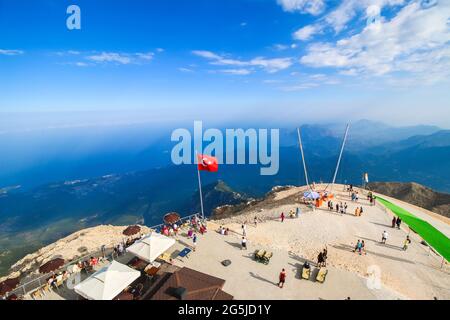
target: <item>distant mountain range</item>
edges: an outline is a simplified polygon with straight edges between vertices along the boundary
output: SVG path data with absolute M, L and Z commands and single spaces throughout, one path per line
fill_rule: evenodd
M 406 202 L 429 210 L 450 218 L 450 194 L 436 192 L 431 189 L 416 183 L 381 182 L 377 182 L 368 184 L 369 189 L 374 191 Z
M 0 274 L 20 257 L 77 230 L 100 224 L 131 224 L 139 222 L 150 226 L 161 223 L 162 216 L 169 211 L 176 211 L 183 215 L 199 212 L 197 173 L 194 165 L 174 166 L 160 166 L 161 162 L 170 164 L 170 151 L 173 142 L 158 140 L 155 144 L 134 154 L 131 162 L 129 155 L 122 155 L 114 165 L 115 157 L 109 158 L 111 154 L 97 155 L 92 168 L 83 160 L 73 164 L 67 174 L 65 165 L 59 169 L 56 162 L 38 169 L 43 174 L 47 171 L 51 177 L 66 177 L 59 182 L 42 182 L 40 186 L 22 187 L 4 185 L 0 192 Z M 371 181 L 391 181 L 408 182 L 413 181 L 442 192 L 450 192 L 450 131 L 425 126 L 396 128 L 368 121 L 361 121 L 352 125 L 349 140 L 336 182 L 360 184 L 363 172 L 368 172 Z M 280 170 L 276 176 L 261 176 L 258 165 L 221 165 L 218 173 L 202 173 L 206 214 L 210 214 L 215 207 L 227 204 L 234 204 L 263 196 L 277 185 L 304 185 L 305 181 L 295 128 L 281 129 Z M 330 181 L 335 167 L 345 125 L 305 125 L 301 128 L 310 181 Z M 142 170 L 150 157 L 156 166 L 148 170 Z M 113 174 L 107 174 L 112 167 L 116 170 Z M 51 174 L 52 170 L 59 171 L 55 176 Z

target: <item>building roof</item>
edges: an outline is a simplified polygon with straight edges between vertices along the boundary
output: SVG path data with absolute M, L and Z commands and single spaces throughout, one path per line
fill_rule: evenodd
M 152 296 L 151 300 L 179 300 L 180 298 L 176 293 L 177 289 L 184 288 L 186 291 L 183 300 L 232 300 L 233 296 L 230 295 L 222 290 L 225 283 L 225 280 L 208 275 L 188 268 L 182 268 L 172 274 L 156 293 Z

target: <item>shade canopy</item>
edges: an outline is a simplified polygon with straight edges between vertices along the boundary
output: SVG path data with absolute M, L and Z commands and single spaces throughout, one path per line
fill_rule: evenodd
M 141 230 L 141 228 L 139 226 L 135 225 L 134 226 L 130 226 L 126 228 L 123 232 L 124 235 L 128 236 L 132 236 L 138 234 Z
M 49 261 L 40 267 L 39 270 L 40 273 L 48 273 L 56 270 L 63 266 L 65 262 L 65 260 L 61 258 L 57 258 L 50 261 Z
M 16 288 L 20 281 L 21 280 L 17 277 L 18 278 L 8 279 L 0 283 L 0 296 L 2 296 Z
M 114 261 L 108 266 L 103 268 L 84 281 L 77 285 L 74 289 L 76 293 L 89 300 L 112 300 L 119 295 L 122 291 L 139 278 L 141 274 L 140 272 L 120 263 Z
M 320 198 L 320 194 L 316 192 L 312 191 L 308 191 L 304 193 L 304 198 L 311 199 L 318 199 Z
M 175 244 L 175 240 L 166 236 L 154 232 L 149 235 L 138 241 L 128 248 L 127 247 L 127 251 L 144 260 L 151 263 L 157 259 L 161 255 L 169 249 Z
M 163 220 L 166 224 L 170 224 L 170 225 L 174 224 L 179 221 L 180 221 L 181 217 L 178 213 L 174 212 L 169 212 L 171 213 L 167 213 L 164 217 Z

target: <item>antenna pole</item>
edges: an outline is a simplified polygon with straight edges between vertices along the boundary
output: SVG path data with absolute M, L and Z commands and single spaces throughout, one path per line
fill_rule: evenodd
M 350 126 L 348 123 L 347 125 L 344 136 L 340 152 L 336 167 L 331 185 L 331 190 L 333 190 L 333 187 L 335 183 L 339 168 L 343 153 L 346 142 L 347 139 Z
M 306 166 L 306 162 L 305 160 L 303 148 L 302 141 L 301 137 L 300 128 L 297 128 L 298 137 L 300 149 L 302 160 L 303 166 L 306 182 L 307 185 L 309 190 L 311 190 L 310 183 L 309 185 L 309 180 Z

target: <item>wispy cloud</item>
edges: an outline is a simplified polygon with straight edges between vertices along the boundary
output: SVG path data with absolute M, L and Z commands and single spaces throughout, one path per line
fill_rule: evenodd
M 322 13 L 325 9 L 326 5 L 324 0 L 277 0 L 277 3 L 282 6 L 283 10 L 290 12 L 294 12 L 296 11 L 302 13 L 307 13 L 313 15 L 318 15 Z
M 102 53 L 94 55 L 88 56 L 87 59 L 96 62 L 100 63 L 109 62 L 113 62 L 121 64 L 127 64 L 131 63 L 131 60 L 129 56 L 117 53 L 111 52 L 102 52 Z
M 0 55 L 6 55 L 11 56 L 20 55 L 24 54 L 24 51 L 20 50 L 4 49 L 0 49 Z
M 240 69 L 226 69 L 218 70 L 218 72 L 226 74 L 235 75 L 247 75 L 251 73 L 252 73 L 252 71 L 248 69 L 242 68 Z
M 147 62 L 153 60 L 155 56 L 155 52 L 143 52 L 127 53 L 109 52 L 105 52 L 95 53 L 91 52 L 84 56 L 84 58 L 92 63 L 97 64 L 102 64 L 111 63 L 119 65 L 125 65 L 147 61 Z M 157 50 L 158 53 L 163 51 Z
M 191 73 L 195 71 L 189 68 L 184 67 L 180 67 L 179 69 L 178 67 L 178 71 L 187 73 Z
M 273 73 L 289 68 L 293 63 L 293 59 L 289 57 L 290 58 L 275 58 L 269 59 L 262 57 L 257 57 L 250 60 L 242 60 L 230 58 L 226 56 L 217 54 L 213 52 L 209 51 L 201 50 L 195 50 L 191 53 L 200 57 L 210 60 L 210 64 L 217 65 L 224 65 L 244 67 L 249 66 L 259 67 L 269 73 Z

